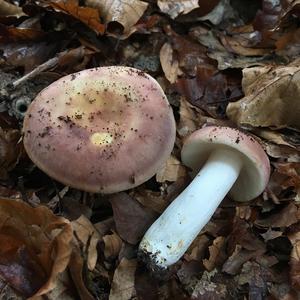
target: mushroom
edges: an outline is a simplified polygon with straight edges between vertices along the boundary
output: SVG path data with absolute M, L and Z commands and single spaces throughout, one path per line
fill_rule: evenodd
M 270 172 L 270 164 L 267 156 L 259 143 L 250 136 L 236 129 L 225 127 L 210 126 L 200 129 L 191 134 L 184 143 L 181 154 L 182 162 L 195 171 L 196 176 L 186 189 L 173 201 L 163 213 L 152 225 L 145 234 L 139 246 L 140 255 L 152 269 L 164 269 L 178 261 L 188 248 L 192 242 L 209 220 L 226 194 L 230 191 L 230 196 L 237 201 L 249 201 L 262 193 L 268 183 Z
M 90 192 L 112 193 L 132 188 L 144 182 L 153 176 L 169 156 L 174 146 L 176 129 L 175 122 L 172 110 L 162 89 L 155 79 L 149 75 L 137 69 L 121 66 L 113 66 L 89 69 L 66 76 L 56 81 L 39 93 L 27 110 L 23 125 L 24 143 L 27 154 L 36 165 L 51 177 L 69 186 Z

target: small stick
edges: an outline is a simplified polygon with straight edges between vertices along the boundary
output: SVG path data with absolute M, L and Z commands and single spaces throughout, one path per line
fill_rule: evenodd
M 37 67 L 30 72 L 25 75 L 12 83 L 10 86 L 10 87 L 14 89 L 17 88 L 17 87 L 30 79 L 34 78 L 36 76 L 42 72 L 48 69 L 53 67 L 57 64 L 59 59 L 58 57 L 56 57 L 49 59 L 49 60 L 42 64 Z

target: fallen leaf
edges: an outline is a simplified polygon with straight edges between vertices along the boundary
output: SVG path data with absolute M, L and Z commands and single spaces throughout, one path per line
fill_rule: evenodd
M 13 16 L 18 17 L 23 16 L 25 15 L 21 7 L 15 5 L 5 1 L 6 0 L 0 0 L 0 16 Z
M 245 263 L 251 259 L 252 259 L 263 254 L 263 251 L 259 250 L 255 251 L 251 251 L 243 249 L 240 245 L 236 245 L 236 248 L 232 255 L 227 259 L 222 268 L 222 271 L 232 275 L 236 275 L 240 272 L 243 265 Z
M 137 23 L 147 8 L 148 4 L 142 1 L 138 0 L 122 0 L 124 1 L 116 0 L 108 0 L 104 1 L 96 0 L 85 0 L 87 6 L 97 8 L 102 18 L 104 18 L 106 25 L 110 22 L 117 22 L 121 24 L 124 29 L 124 33 L 129 32 L 133 26 Z
M 196 284 L 192 287 L 191 294 L 191 299 L 200 300 L 212 299 L 216 300 L 227 299 L 228 294 L 226 285 L 223 283 L 218 283 L 213 280 L 213 278 L 217 273 L 217 269 L 212 270 L 214 271 L 208 272 L 209 271 L 204 271 L 200 280 L 197 280 Z
M 205 254 L 209 245 L 211 244 L 211 240 L 205 234 L 201 234 L 200 236 L 199 234 L 188 249 L 186 253 L 184 255 L 184 259 L 187 261 L 202 261 Z
M 238 51 L 228 50 L 223 46 L 218 37 L 219 32 L 215 33 L 215 32 L 203 26 L 197 26 L 192 29 L 189 34 L 191 36 L 195 39 L 201 44 L 208 48 L 207 56 L 218 61 L 218 70 L 224 70 L 230 68 L 244 68 L 252 66 L 262 65 L 266 62 L 267 58 L 260 56 L 253 57 L 240 55 L 236 53 Z
M 190 104 L 188 101 L 186 101 L 184 97 L 181 97 L 180 102 L 180 109 L 179 113 L 180 115 L 180 119 L 179 123 L 177 127 L 177 131 L 180 136 L 183 137 L 187 136 L 196 130 L 197 128 L 201 127 L 202 123 L 200 117 L 203 113 L 198 109 Z
M 81 255 L 79 249 L 75 248 L 74 246 L 73 251 L 70 259 L 69 268 L 70 274 L 75 285 L 78 293 L 81 299 L 88 300 L 93 300 L 94 298 L 90 293 L 86 287 L 84 281 L 83 277 L 84 267 L 84 261 Z
M 118 193 L 110 197 L 109 200 L 111 202 L 117 231 L 121 238 L 129 243 L 134 244 L 138 243 L 150 225 L 153 223 L 157 216 L 157 214 L 144 207 L 135 200 L 125 193 Z
M 138 188 L 137 188 L 131 193 L 133 198 L 137 200 L 140 204 L 158 213 L 162 213 L 167 206 L 169 205 L 169 201 L 167 200 L 165 195 L 160 192 L 155 192 L 150 190 Z
M 182 14 L 186 14 L 199 7 L 199 5 L 198 0 L 183 0 L 179 1 L 175 0 L 158 0 L 157 4 L 162 12 L 167 14 L 173 19 L 175 19 L 178 15 Z
M 261 266 L 255 262 L 246 262 L 243 266 L 241 273 L 238 276 L 238 281 L 240 285 L 247 284 L 249 285 L 249 295 L 251 295 L 252 299 L 263 299 L 267 296 L 268 292 L 268 283 L 274 281 L 274 276 L 270 270 Z
M 96 229 L 94 227 L 92 223 L 83 215 L 76 220 L 71 222 L 73 230 L 77 235 L 79 239 L 83 244 L 84 245 L 83 252 L 87 253 L 87 262 L 88 268 L 92 271 L 95 267 L 97 260 L 97 245 L 100 238 L 100 236 Z
M 43 206 L 33 208 L 23 202 L 19 202 L 12 200 L 8 200 L 0 199 L 0 207 L 1 239 L 6 246 L 2 248 L 0 268 L 1 276 L 17 290 L 27 296 L 40 296 L 45 294 L 55 288 L 58 274 L 63 272 L 68 265 L 72 249 L 70 244 L 72 239 L 72 231 L 69 221 L 63 218 L 55 216 L 50 210 Z
M 115 233 L 113 232 L 112 234 L 103 236 L 103 240 L 105 245 L 104 250 L 104 255 L 107 260 L 111 260 L 117 258 L 121 250 L 122 245 L 122 241 L 120 237 Z
M 156 175 L 156 179 L 157 181 L 162 183 L 166 181 L 173 182 L 177 181 L 179 178 L 184 177 L 188 174 L 186 169 L 176 157 L 172 156 L 170 156 L 159 171 L 158 171 Z
M 300 129 L 300 110 L 297 100 L 300 94 L 299 81 L 300 83 L 300 67 L 294 66 L 280 66 L 275 68 L 267 67 L 263 67 L 247 68 L 243 70 L 243 79 L 242 84 L 245 95 L 241 100 L 229 104 L 227 108 L 227 114 L 229 118 L 239 125 L 250 125 L 254 127 L 265 127 L 282 128 L 286 127 Z
M 109 300 L 130 300 L 135 294 L 135 290 L 134 277 L 137 265 L 137 263 L 136 259 L 133 259 L 129 260 L 125 258 L 123 258 L 120 263 L 116 269 L 114 274 L 109 297 Z
M 20 135 L 19 131 L 14 129 L 8 130 L 3 130 L 0 126 L 0 178 L 3 179 L 7 179 L 8 175 L 8 171 L 11 171 L 15 166 L 16 165 L 21 154 L 21 144 L 19 143 Z
M 260 235 L 265 239 L 263 240 L 268 241 L 276 238 L 282 236 L 283 232 L 279 231 L 273 230 L 270 228 L 264 233 Z
M 222 248 L 224 247 L 225 239 L 225 238 L 221 236 L 216 238 L 211 246 L 209 246 L 209 259 L 205 259 L 203 260 L 203 264 L 205 267 L 209 272 L 213 270 L 216 266 L 218 260 L 219 262 L 222 255 Z
M 105 25 L 100 22 L 100 18 L 99 14 L 97 10 L 89 7 L 85 7 L 79 6 L 78 1 L 79 0 L 71 0 L 65 1 L 62 0 L 58 1 L 51 1 L 47 3 L 47 6 L 51 7 L 55 10 L 72 16 L 88 26 L 89 28 L 93 29 L 96 33 L 101 34 L 103 34 L 105 30 Z
M 178 60 L 176 60 L 173 56 L 173 50 L 170 43 L 165 43 L 162 47 L 160 51 L 160 62 L 166 78 L 167 78 L 170 83 L 174 83 L 176 82 L 178 77 L 182 74 L 182 70 L 180 69 Z
M 272 216 L 261 218 L 263 219 L 256 219 L 254 223 L 259 226 L 266 227 L 288 227 L 293 224 L 297 223 L 300 219 L 300 211 L 299 207 L 295 204 L 291 202 L 288 205 L 283 207 L 280 211 L 280 212 L 270 215 Z

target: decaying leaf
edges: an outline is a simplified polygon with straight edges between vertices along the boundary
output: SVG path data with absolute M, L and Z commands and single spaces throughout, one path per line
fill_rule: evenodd
M 0 199 L 0 239 L 3 246 L 1 249 L 0 268 L 1 277 L 5 279 L 8 283 L 25 296 L 41 296 L 52 290 L 56 285 L 56 281 L 58 274 L 64 271 L 68 265 L 72 249 L 71 245 L 72 235 L 72 230 L 69 222 L 64 218 L 55 216 L 50 210 L 43 206 L 32 208 L 23 202 Z
M 121 24 L 124 28 L 124 33 L 130 31 L 132 26 L 136 24 L 143 14 L 146 9 L 147 9 L 148 5 L 147 3 L 139 0 L 126 0 L 122 1 L 118 0 L 108 0 L 104 1 L 96 0 L 86 0 L 86 4 L 91 7 L 97 8 L 101 17 L 105 19 L 105 23 L 113 22 L 117 22 Z
M 89 270 L 93 270 L 95 267 L 97 260 L 97 244 L 100 238 L 99 234 L 91 222 L 83 215 L 71 223 L 74 231 L 79 239 L 83 244 L 84 246 L 83 251 L 88 254 L 87 255 L 87 263 Z M 88 247 L 88 249 L 85 248 Z
M 116 227 L 117 231 L 121 238 L 129 243 L 134 244 L 140 241 L 141 238 L 148 228 L 153 222 L 158 215 L 151 210 L 144 207 L 125 193 L 118 193 L 110 197 L 110 201 L 112 205 Z
M 209 259 L 205 259 L 203 260 L 203 264 L 208 271 L 212 271 L 216 266 L 216 261 L 219 260 L 220 260 L 221 252 L 225 242 L 225 238 L 221 236 L 219 237 L 218 237 L 214 240 L 212 245 L 210 246 L 209 247 L 209 252 L 210 254 Z
M 111 288 L 110 297 L 109 295 L 109 300 L 130 300 L 135 294 L 134 280 L 134 276 L 136 269 L 137 265 L 137 261 L 134 259 L 129 260 L 125 258 L 123 258 L 115 271 Z
M 157 3 L 159 7 L 162 12 L 168 14 L 171 18 L 175 19 L 179 14 L 186 14 L 199 7 L 199 5 L 198 0 L 183 0 L 179 1 L 175 0 L 158 0 L 158 3 Z
M 242 83 L 245 97 L 238 101 L 229 104 L 227 108 L 227 114 L 230 119 L 241 125 L 250 125 L 254 127 L 267 127 L 282 128 L 286 127 L 300 129 L 300 107 L 298 104 L 298 99 L 300 96 L 300 67 L 296 66 L 281 66 L 279 67 L 261 67 L 247 68 L 243 70 L 243 81 Z
M 214 270 L 210 272 L 206 271 L 205 270 L 200 280 L 198 280 L 193 288 L 192 287 L 191 299 L 199 300 L 214 299 L 219 300 L 224 299 L 228 296 L 227 291 L 226 285 L 222 283 L 216 283 L 213 279 L 213 278 L 217 273 L 217 269 L 214 269 Z

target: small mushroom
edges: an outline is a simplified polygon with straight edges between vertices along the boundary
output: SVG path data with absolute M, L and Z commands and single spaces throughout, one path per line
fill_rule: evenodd
M 258 142 L 248 135 L 232 128 L 211 126 L 196 131 L 188 137 L 182 149 L 181 157 L 184 164 L 195 171 L 196 175 L 189 185 L 169 206 L 147 231 L 139 245 L 141 256 L 152 269 L 164 269 L 178 261 L 188 248 L 192 242 L 209 220 L 226 194 L 230 193 L 231 198 L 237 201 L 249 201 L 262 193 L 268 183 L 270 172 L 270 164 L 267 156 Z
M 28 155 L 37 166 L 51 177 L 71 187 L 91 192 L 112 193 L 132 188 L 144 182 L 153 176 L 169 156 L 174 145 L 176 128 L 172 110 L 161 87 L 151 76 L 137 69 L 121 66 L 113 66 L 90 69 L 66 76 L 53 83 L 38 94 L 27 110 L 23 125 L 24 139 L 24 145 Z

